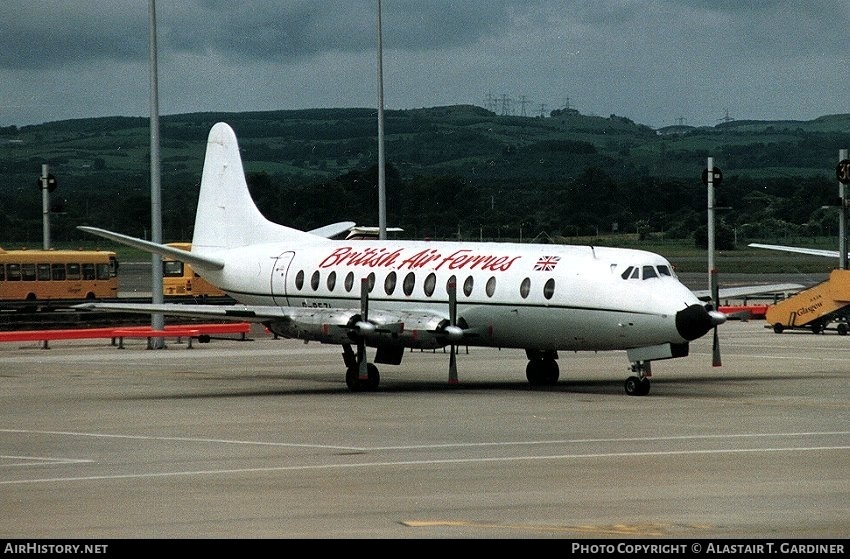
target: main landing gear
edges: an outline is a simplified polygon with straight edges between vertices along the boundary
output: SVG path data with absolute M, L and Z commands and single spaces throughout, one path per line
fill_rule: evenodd
M 552 386 L 556 385 L 559 377 L 559 369 L 557 361 L 557 353 L 554 351 L 537 351 L 525 350 L 529 360 L 526 370 L 526 376 L 531 386 Z
M 343 347 L 343 358 L 346 365 L 346 383 L 348 387 L 352 392 L 365 391 L 375 391 L 378 387 L 380 380 L 379 372 L 377 366 L 372 363 L 366 362 L 365 348 L 358 348 L 356 355 L 350 344 L 345 344 Z
M 630 376 L 626 379 L 624 386 L 626 394 L 633 396 L 643 396 L 648 394 L 650 390 L 651 365 L 651 361 L 638 361 L 631 364 L 631 371 L 638 374 Z

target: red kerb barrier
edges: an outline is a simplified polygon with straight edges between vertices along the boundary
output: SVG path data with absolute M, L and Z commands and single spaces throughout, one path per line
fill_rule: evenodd
M 250 323 L 241 322 L 239 323 L 172 325 L 166 325 L 164 330 L 155 330 L 147 326 L 114 327 L 71 329 L 14 331 L 0 332 L 0 342 L 17 342 L 38 341 L 43 342 L 43 348 L 48 350 L 48 342 L 55 340 L 66 340 L 110 338 L 113 346 L 118 339 L 118 347 L 123 350 L 123 338 L 148 338 L 148 348 L 151 338 L 189 338 L 188 348 L 192 348 L 192 338 L 201 339 L 208 341 L 210 335 L 221 334 L 241 334 L 241 339 L 245 340 L 251 326 Z

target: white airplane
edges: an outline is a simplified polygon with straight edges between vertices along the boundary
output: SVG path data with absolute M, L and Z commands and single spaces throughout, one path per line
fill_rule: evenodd
M 127 245 L 187 262 L 207 279 L 240 303 L 232 305 L 85 303 L 80 308 L 260 322 L 277 336 L 342 345 L 346 383 L 352 391 L 377 389 L 380 374 L 375 364 L 399 364 L 407 348 L 440 348 L 449 346 L 449 383 L 457 383 L 456 345 L 525 349 L 529 360 L 525 374 L 532 385 L 553 385 L 559 380 L 558 352 L 625 350 L 632 367 L 624 388 L 629 395 L 645 395 L 650 391 L 651 361 L 688 356 L 689 344 L 723 323 L 727 316 L 702 303 L 676 276 L 668 260 L 656 254 L 639 250 L 602 247 L 497 243 L 384 240 L 335 240 L 270 222 L 259 212 L 248 191 L 235 133 L 226 123 L 217 123 L 209 135 L 190 252 L 93 227 L 78 228 Z M 368 362 L 367 347 L 376 348 L 374 362 Z M 340 226 L 318 229 L 324 234 Z

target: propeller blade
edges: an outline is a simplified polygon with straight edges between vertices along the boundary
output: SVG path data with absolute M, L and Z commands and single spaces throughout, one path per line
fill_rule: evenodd
M 361 278 L 361 320 L 367 323 L 368 319 L 368 278 Z
M 718 327 L 716 326 L 714 327 L 713 342 L 713 366 L 718 367 L 722 366 L 721 361 L 720 351 L 719 344 Z
M 449 301 L 449 319 L 450 323 L 449 327 L 453 332 L 457 330 L 457 304 L 456 281 L 454 277 L 451 277 L 447 285 Z M 456 347 L 453 342 L 450 346 L 449 377 L 448 384 L 457 384 L 458 380 L 456 351 Z
M 357 351 L 358 373 L 359 379 L 364 383 L 368 381 L 368 365 L 366 353 L 365 339 L 365 335 L 359 335 L 357 343 Z M 361 283 L 361 323 L 368 324 L 368 278 L 362 278 Z

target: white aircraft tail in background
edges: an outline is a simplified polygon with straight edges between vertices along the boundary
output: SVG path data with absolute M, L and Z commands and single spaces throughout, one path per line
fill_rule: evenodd
M 652 361 L 688 356 L 689 344 L 726 321 L 725 315 L 705 305 L 677 279 L 669 262 L 660 255 L 640 250 L 587 246 L 388 240 L 334 240 L 274 223 L 260 214 L 248 191 L 235 133 L 226 123 L 217 123 L 209 135 L 193 235 L 191 252 L 92 227 L 79 229 L 143 250 L 184 261 L 240 303 L 231 305 L 87 303 L 82 308 L 258 322 L 279 336 L 342 345 L 347 386 L 352 390 L 375 390 L 380 382 L 376 364 L 400 364 L 407 348 L 449 348 L 449 383 L 457 383 L 457 345 L 524 349 L 528 358 L 526 377 L 532 385 L 553 385 L 559 380 L 558 351 L 625 351 L 632 367 L 624 388 L 631 396 L 649 393 Z M 367 347 L 376 349 L 373 362 L 368 362 Z

